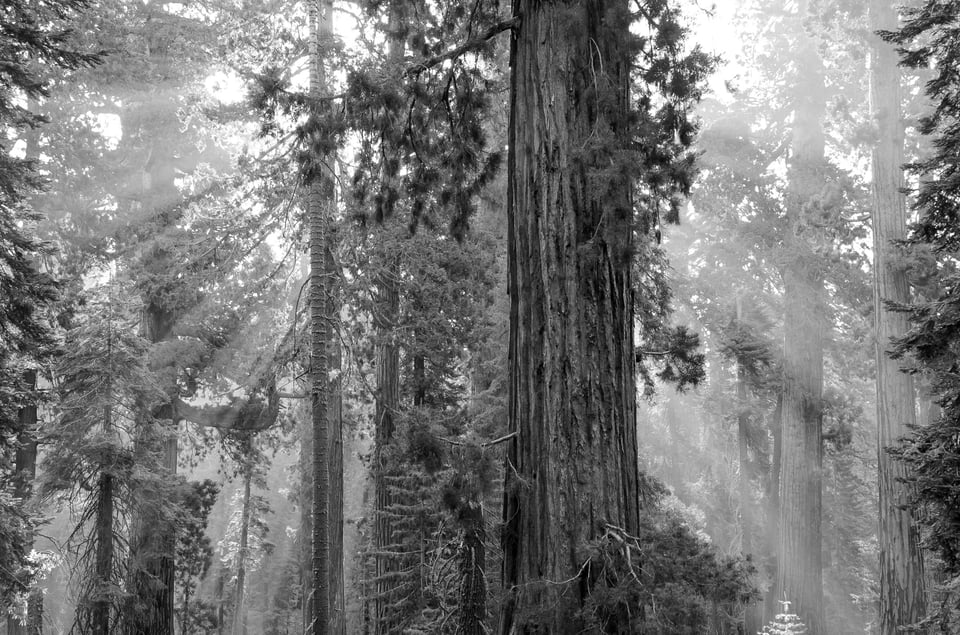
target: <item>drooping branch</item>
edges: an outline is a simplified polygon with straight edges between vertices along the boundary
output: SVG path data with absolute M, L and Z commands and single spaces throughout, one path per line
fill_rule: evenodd
M 260 399 L 233 399 L 228 405 L 204 406 L 194 406 L 179 398 L 174 399 L 174 405 L 179 416 L 200 426 L 217 428 L 221 430 L 237 430 L 255 432 L 268 429 L 276 422 L 279 412 L 279 393 L 271 390 L 267 402 Z
M 446 52 L 426 58 L 407 68 L 405 75 L 412 75 L 423 71 L 449 60 L 455 59 L 466 53 L 479 49 L 489 40 L 504 31 L 516 28 L 520 22 L 520 16 L 515 16 L 507 20 L 503 20 L 492 26 L 479 36 L 468 40 L 462 44 Z

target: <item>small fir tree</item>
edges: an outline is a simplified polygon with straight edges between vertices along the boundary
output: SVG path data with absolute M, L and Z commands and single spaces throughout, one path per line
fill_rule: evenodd
M 774 619 L 763 628 L 757 635 L 800 635 L 807 633 L 807 629 L 798 616 L 790 612 L 790 602 L 786 601 L 781 601 L 782 612 L 777 614 Z

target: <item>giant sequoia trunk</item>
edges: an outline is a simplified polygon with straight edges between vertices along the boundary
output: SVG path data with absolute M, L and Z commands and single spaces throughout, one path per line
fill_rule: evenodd
M 791 602 L 791 608 L 808 627 L 810 635 L 825 635 L 822 586 L 821 523 L 822 497 L 822 404 L 824 327 L 825 317 L 824 284 L 820 258 L 815 255 L 809 237 L 819 234 L 809 219 L 810 201 L 820 194 L 822 187 L 821 169 L 824 161 L 824 139 L 822 123 L 825 107 L 824 70 L 815 43 L 807 33 L 799 33 L 796 58 L 797 71 L 792 148 L 788 171 L 787 212 L 791 228 L 785 242 L 789 260 L 784 269 L 784 360 L 777 588 L 777 598 Z M 799 19 L 806 19 L 806 2 L 800 2 Z
M 593 180 L 612 160 L 600 150 L 585 150 L 593 136 L 626 135 L 624 120 L 628 110 L 629 60 L 616 46 L 615 29 L 628 30 L 628 24 L 606 24 L 603 19 L 612 2 L 551 2 L 516 0 L 514 10 L 522 21 L 513 39 L 508 206 L 509 293 L 511 302 L 509 428 L 518 435 L 511 440 L 507 455 L 503 541 L 503 579 L 508 594 L 501 613 L 500 633 L 568 632 L 571 617 L 583 604 L 590 589 L 584 565 L 588 558 L 587 543 L 601 536 L 609 524 L 635 535 L 639 522 L 633 338 L 633 308 L 629 255 L 632 220 L 631 183 L 625 179 L 617 186 L 599 188 Z
M 897 264 L 894 242 L 905 238 L 906 208 L 903 193 L 903 132 L 900 119 L 900 86 L 895 47 L 874 36 L 871 63 L 871 111 L 877 122 L 879 135 L 872 154 L 874 265 L 874 290 L 876 325 L 877 396 L 880 572 L 880 609 L 881 631 L 884 635 L 898 632 L 898 627 L 917 622 L 924 616 L 924 575 L 917 529 L 911 513 L 906 507 L 910 497 L 909 487 L 903 481 L 907 475 L 907 468 L 887 455 L 886 448 L 908 433 L 908 426 L 916 424 L 914 383 L 911 376 L 901 372 L 897 363 L 886 354 L 892 338 L 903 337 L 908 329 L 906 314 L 891 311 L 884 306 L 885 301 L 906 304 L 911 300 L 906 273 Z M 894 30 L 897 25 L 896 14 L 889 0 L 873 0 L 870 7 L 871 30 Z

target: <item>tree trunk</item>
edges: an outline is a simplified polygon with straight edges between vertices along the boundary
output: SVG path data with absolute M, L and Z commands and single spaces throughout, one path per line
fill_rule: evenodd
M 783 274 L 785 307 L 784 330 L 784 373 L 778 557 L 778 598 L 791 602 L 792 609 L 807 626 L 810 635 L 825 635 L 822 587 L 821 522 L 822 500 L 822 406 L 824 326 L 825 318 L 824 284 L 819 259 L 805 237 L 818 232 L 807 217 L 810 201 L 821 193 L 824 144 L 822 124 L 825 108 L 824 70 L 815 41 L 798 27 L 797 64 L 792 151 L 788 167 L 786 204 L 790 227 L 786 242 L 790 259 Z M 807 2 L 800 2 L 798 22 L 807 19 Z
M 113 519 L 114 514 L 113 493 L 113 476 L 102 470 L 99 478 L 95 527 L 96 553 L 94 569 L 94 587 L 97 599 L 94 601 L 91 614 L 93 635 L 110 635 L 110 603 L 108 597 L 99 598 L 100 594 L 108 589 L 112 582 L 112 570 L 114 546 L 113 541 L 114 534 Z M 104 418 L 103 427 L 106 435 L 112 436 L 112 413 L 111 406 L 104 406 Z M 108 347 L 108 356 L 111 354 Z
M 241 522 L 239 543 L 233 620 L 232 635 L 243 635 L 245 628 L 245 583 L 246 563 L 248 559 L 249 541 L 249 528 L 251 516 L 250 506 L 251 502 L 251 488 L 252 466 L 248 464 L 244 471 L 244 487 L 241 514 Z
M 746 378 L 746 370 L 742 363 L 738 361 L 736 370 L 737 374 L 736 388 L 737 394 L 738 420 L 739 480 L 740 513 L 741 535 L 741 552 L 745 557 L 754 553 L 752 538 L 754 529 L 753 513 L 753 503 L 751 494 L 753 475 L 749 457 L 749 425 L 748 396 Z M 761 617 L 761 608 L 755 602 L 744 607 L 744 633 L 756 633 L 762 628 Z M 738 324 L 742 324 L 742 297 L 736 297 L 736 317 Z
M 23 501 L 28 501 L 32 494 L 32 488 L 36 475 L 36 466 L 38 445 L 36 434 L 38 422 L 38 411 L 36 403 L 37 374 L 35 370 L 27 370 L 24 374 L 24 383 L 32 394 L 29 404 L 18 410 L 19 430 L 15 455 L 15 471 L 13 496 Z M 32 635 L 36 631 L 30 626 L 41 624 L 43 597 L 41 589 L 30 589 L 27 606 L 28 610 L 25 624 L 12 616 L 7 617 L 7 634 L 12 635 Z
M 377 326 L 379 342 L 377 376 L 377 397 L 375 415 L 374 485 L 375 491 L 375 570 L 376 582 L 374 606 L 375 610 L 373 624 L 375 633 L 389 633 L 392 625 L 388 609 L 395 582 L 386 575 L 397 569 L 397 563 L 385 552 L 392 551 L 393 527 L 388 511 L 392 502 L 385 476 L 384 452 L 392 440 L 395 428 L 394 415 L 399 407 L 399 348 L 395 342 L 395 332 L 399 308 L 399 268 L 392 267 L 380 278 Z
M 329 441 L 329 548 L 331 556 L 329 571 L 329 578 L 331 603 L 330 632 L 334 635 L 344 635 L 346 627 L 344 588 L 343 513 L 343 458 L 341 370 L 342 352 L 335 336 L 329 351 L 329 366 L 335 377 L 329 383 L 328 419 Z M 339 315 L 341 301 L 337 279 L 335 275 L 330 281 L 328 315 L 334 316 Z M 327 249 L 327 270 L 333 272 L 335 268 L 332 251 Z
M 509 431 L 518 435 L 509 442 L 506 470 L 503 541 L 503 578 L 507 595 L 501 609 L 500 633 L 569 632 L 572 615 L 581 608 L 589 592 L 587 542 L 600 538 L 609 524 L 635 535 L 639 524 L 638 465 L 635 411 L 633 301 L 630 269 L 632 218 L 631 183 L 607 188 L 593 188 L 587 176 L 608 166 L 610 160 L 581 151 L 594 135 L 624 135 L 619 126 L 628 111 L 630 59 L 616 47 L 629 25 L 604 23 L 605 12 L 617 2 L 564 3 L 516 0 L 513 13 L 523 18 L 511 44 L 512 79 L 508 177 L 508 274 L 511 305 Z M 601 81 L 616 97 L 602 103 L 587 94 Z
M 425 361 L 424 355 L 414 355 L 413 362 L 413 383 L 414 387 L 413 402 L 413 407 L 421 407 L 426 405 L 426 392 Z
M 779 535 L 779 501 L 780 471 L 782 452 L 782 415 L 783 397 L 782 392 L 777 396 L 777 402 L 770 426 L 773 439 L 773 446 L 767 495 L 767 518 L 766 535 L 768 551 L 771 555 L 771 575 L 772 583 L 764 598 L 764 606 L 763 623 L 770 622 L 779 612 L 779 598 L 777 594 L 777 587 L 778 569 L 777 554 Z
M 188 635 L 190 631 L 189 611 L 190 609 L 190 592 L 191 590 L 189 584 L 184 588 L 182 606 L 181 612 L 183 616 L 181 624 L 181 635 Z
M 484 635 L 488 632 L 486 626 L 486 593 L 485 564 L 486 560 L 484 516 L 481 501 L 474 501 L 469 508 L 463 510 L 463 527 L 458 557 L 460 573 L 458 635 Z
M 310 302 L 311 348 L 310 371 L 312 404 L 313 448 L 312 586 L 311 591 L 312 619 L 306 630 L 309 635 L 327 635 L 330 631 L 330 612 L 332 601 L 330 584 L 329 511 L 330 505 L 329 450 L 330 442 L 328 410 L 330 388 L 329 373 L 329 357 L 332 335 L 329 294 L 331 286 L 328 280 L 336 274 L 329 268 L 334 242 L 332 179 L 328 167 L 322 167 L 309 183 L 308 206 L 310 262 Z M 326 89 L 326 80 L 321 54 L 324 47 L 330 45 L 332 37 L 332 0 L 314 0 L 310 5 L 310 91 L 313 98 L 321 97 Z M 314 157 L 316 163 L 330 165 L 329 157 Z
M 906 304 L 910 303 L 910 290 L 905 272 L 896 265 L 897 257 L 894 242 L 903 239 L 906 233 L 906 203 L 903 193 L 903 132 L 900 115 L 900 82 L 897 54 L 893 46 L 874 36 L 871 40 L 872 47 L 870 80 L 871 112 L 877 122 L 879 136 L 872 155 L 874 264 L 874 293 L 876 324 L 877 396 L 880 577 L 880 632 L 884 635 L 898 633 L 898 627 L 918 622 L 924 615 L 924 572 L 917 528 L 912 514 L 906 507 L 910 499 L 910 487 L 902 481 L 908 476 L 906 467 L 889 456 L 885 449 L 910 431 L 908 426 L 916 424 L 914 383 L 912 377 L 900 371 L 898 364 L 888 356 L 887 351 L 892 339 L 903 336 L 908 330 L 907 315 L 885 309 L 884 301 Z M 870 5 L 870 31 L 897 29 L 897 17 L 890 0 L 873 0 Z
M 399 564 L 394 557 L 386 555 L 392 549 L 394 527 L 388 510 L 393 502 L 387 483 L 383 455 L 393 438 L 395 428 L 394 417 L 399 408 L 400 363 L 397 330 L 400 308 L 400 262 L 393 234 L 397 225 L 385 216 L 378 232 L 387 265 L 377 279 L 377 303 L 374 321 L 378 336 L 374 466 L 375 515 L 374 548 L 375 552 L 374 633 L 390 633 L 395 624 L 388 612 L 397 580 L 387 575 L 398 570 Z M 406 40 L 398 36 L 402 20 L 401 8 L 397 1 L 391 5 L 389 17 L 387 63 L 392 67 L 402 64 Z M 397 188 L 396 178 L 397 164 L 391 155 L 399 151 L 390 145 L 390 135 L 383 135 L 381 142 L 385 159 L 381 173 L 381 200 L 393 200 L 392 190 Z
M 306 632 L 313 617 L 313 607 L 311 599 L 313 562 L 312 558 L 313 498 L 313 434 L 312 418 L 310 422 L 303 421 L 299 424 L 300 430 L 300 459 L 299 464 L 301 476 L 300 491 L 300 530 L 298 547 L 300 552 L 301 604 L 302 632 Z

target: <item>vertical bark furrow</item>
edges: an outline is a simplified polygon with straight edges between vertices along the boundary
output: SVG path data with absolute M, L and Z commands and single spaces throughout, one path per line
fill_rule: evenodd
M 501 613 L 501 633 L 523 633 L 539 628 L 562 633 L 585 599 L 586 581 L 579 578 L 587 558 L 586 545 L 601 535 L 607 523 L 635 534 L 639 522 L 633 366 L 632 307 L 629 267 L 616 242 L 631 234 L 629 186 L 600 191 L 590 186 L 591 170 L 600 168 L 605 160 L 583 149 L 592 134 L 603 133 L 626 113 L 624 104 L 598 112 L 595 101 L 582 97 L 585 81 L 625 82 L 627 78 L 603 76 L 617 67 L 619 51 L 604 36 L 601 18 L 611 3 L 597 2 L 580 5 L 519 0 L 514 10 L 524 17 L 510 52 L 513 72 L 509 170 L 513 176 L 508 187 L 510 296 L 511 305 L 509 422 L 518 435 L 508 451 L 504 514 L 504 581 L 510 593 Z M 606 68 L 601 70 L 589 47 L 598 47 Z

